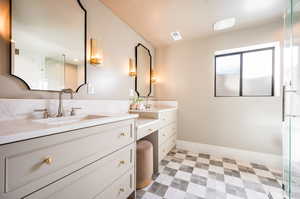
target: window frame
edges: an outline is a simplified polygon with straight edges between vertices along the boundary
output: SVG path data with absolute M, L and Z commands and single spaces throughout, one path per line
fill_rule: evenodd
M 275 95 L 275 46 L 271 47 L 260 48 L 251 50 L 240 51 L 229 53 L 215 55 L 214 60 L 214 97 L 274 97 Z M 271 88 L 271 95 L 243 95 L 243 55 L 246 53 L 257 52 L 261 51 L 265 51 L 268 50 L 272 50 L 272 69 Z M 217 77 L 217 58 L 220 57 L 232 56 L 233 55 L 240 55 L 240 75 L 239 92 L 239 96 L 223 96 L 217 95 L 216 90 L 217 92 L 217 87 L 216 83 Z

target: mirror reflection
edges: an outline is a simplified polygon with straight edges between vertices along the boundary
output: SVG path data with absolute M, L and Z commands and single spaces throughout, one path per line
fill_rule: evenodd
M 152 59 L 151 55 L 150 50 L 141 44 L 136 45 L 136 73 L 137 71 L 136 80 L 136 91 L 139 97 L 146 97 L 151 95 L 151 77 Z
M 35 90 L 45 90 L 58 91 L 66 88 L 70 88 L 75 91 L 86 82 L 85 73 L 86 58 L 85 53 L 85 18 L 86 12 L 81 5 L 80 1 L 74 0 L 63 1 L 59 0 L 11 0 L 12 8 L 12 40 L 11 73 L 25 82 L 30 89 Z

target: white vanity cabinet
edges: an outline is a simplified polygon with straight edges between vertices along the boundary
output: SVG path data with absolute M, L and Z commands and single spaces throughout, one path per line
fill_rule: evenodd
M 0 183 L 1 187 L 0 199 L 63 199 L 69 198 L 76 199 L 85 199 L 104 198 L 109 199 L 107 196 L 112 193 L 115 199 L 125 199 L 135 190 L 135 175 L 134 171 L 135 159 L 135 136 L 134 119 L 80 129 L 14 143 L 2 145 L 0 147 Z
M 177 130 L 177 110 L 169 110 L 171 111 L 167 111 L 158 113 L 158 117 L 160 120 L 160 127 L 158 131 L 158 141 L 159 145 L 158 158 L 160 162 L 171 150 L 173 148 L 176 146 Z
M 169 109 L 158 109 L 142 111 L 137 111 L 135 110 L 130 112 L 139 113 L 139 118 L 137 124 L 137 140 L 145 138 L 149 139 L 145 137 L 153 134 L 150 134 L 157 132 L 158 142 L 152 141 L 156 139 L 150 139 L 154 146 L 154 151 L 158 152 L 153 154 L 155 159 L 156 157 L 159 163 L 170 151 L 170 150 L 176 146 L 177 130 L 177 108 L 171 108 Z

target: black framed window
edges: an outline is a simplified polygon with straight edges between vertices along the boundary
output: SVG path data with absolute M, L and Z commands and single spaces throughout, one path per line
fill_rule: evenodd
M 274 77 L 275 55 L 275 47 L 270 47 L 268 48 L 264 48 L 246 51 L 243 51 L 226 54 L 215 55 L 215 97 L 220 97 L 263 96 L 274 96 Z

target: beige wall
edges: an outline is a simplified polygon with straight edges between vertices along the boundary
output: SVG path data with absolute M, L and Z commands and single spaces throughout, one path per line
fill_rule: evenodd
M 129 95 L 129 89 L 134 87 L 134 80 L 128 76 L 128 58 L 134 58 L 134 47 L 140 42 L 147 46 L 151 51 L 154 58 L 155 49 L 139 35 L 112 13 L 111 10 L 106 7 L 98 0 L 81 0 L 88 13 L 88 39 L 92 37 L 97 40 L 103 50 L 104 58 L 104 62 L 103 67 L 98 67 L 88 66 L 88 82 L 91 82 L 95 89 L 95 95 L 87 95 L 86 87 L 81 88 L 77 97 L 83 99 L 87 99 L 91 98 L 98 99 L 128 99 Z M 33 91 L 28 91 L 25 86 L 21 81 L 9 76 L 10 67 L 9 52 L 9 0 L 1 0 L 0 3 L 0 85 L 0 98 L 56 98 L 58 94 L 54 93 Z
M 181 42 L 170 46 L 157 49 L 156 56 L 157 60 L 156 64 L 160 80 L 159 85 L 156 90 L 156 96 L 164 98 L 177 98 L 179 105 L 179 139 L 207 144 L 223 146 L 266 153 L 281 154 L 281 131 L 280 127 L 281 117 L 281 101 L 280 97 L 260 97 L 242 98 L 240 97 L 214 98 L 214 52 L 218 50 L 230 49 L 263 43 L 272 42 L 281 39 L 281 25 L 279 22 L 260 27 L 221 34 L 207 38 Z

